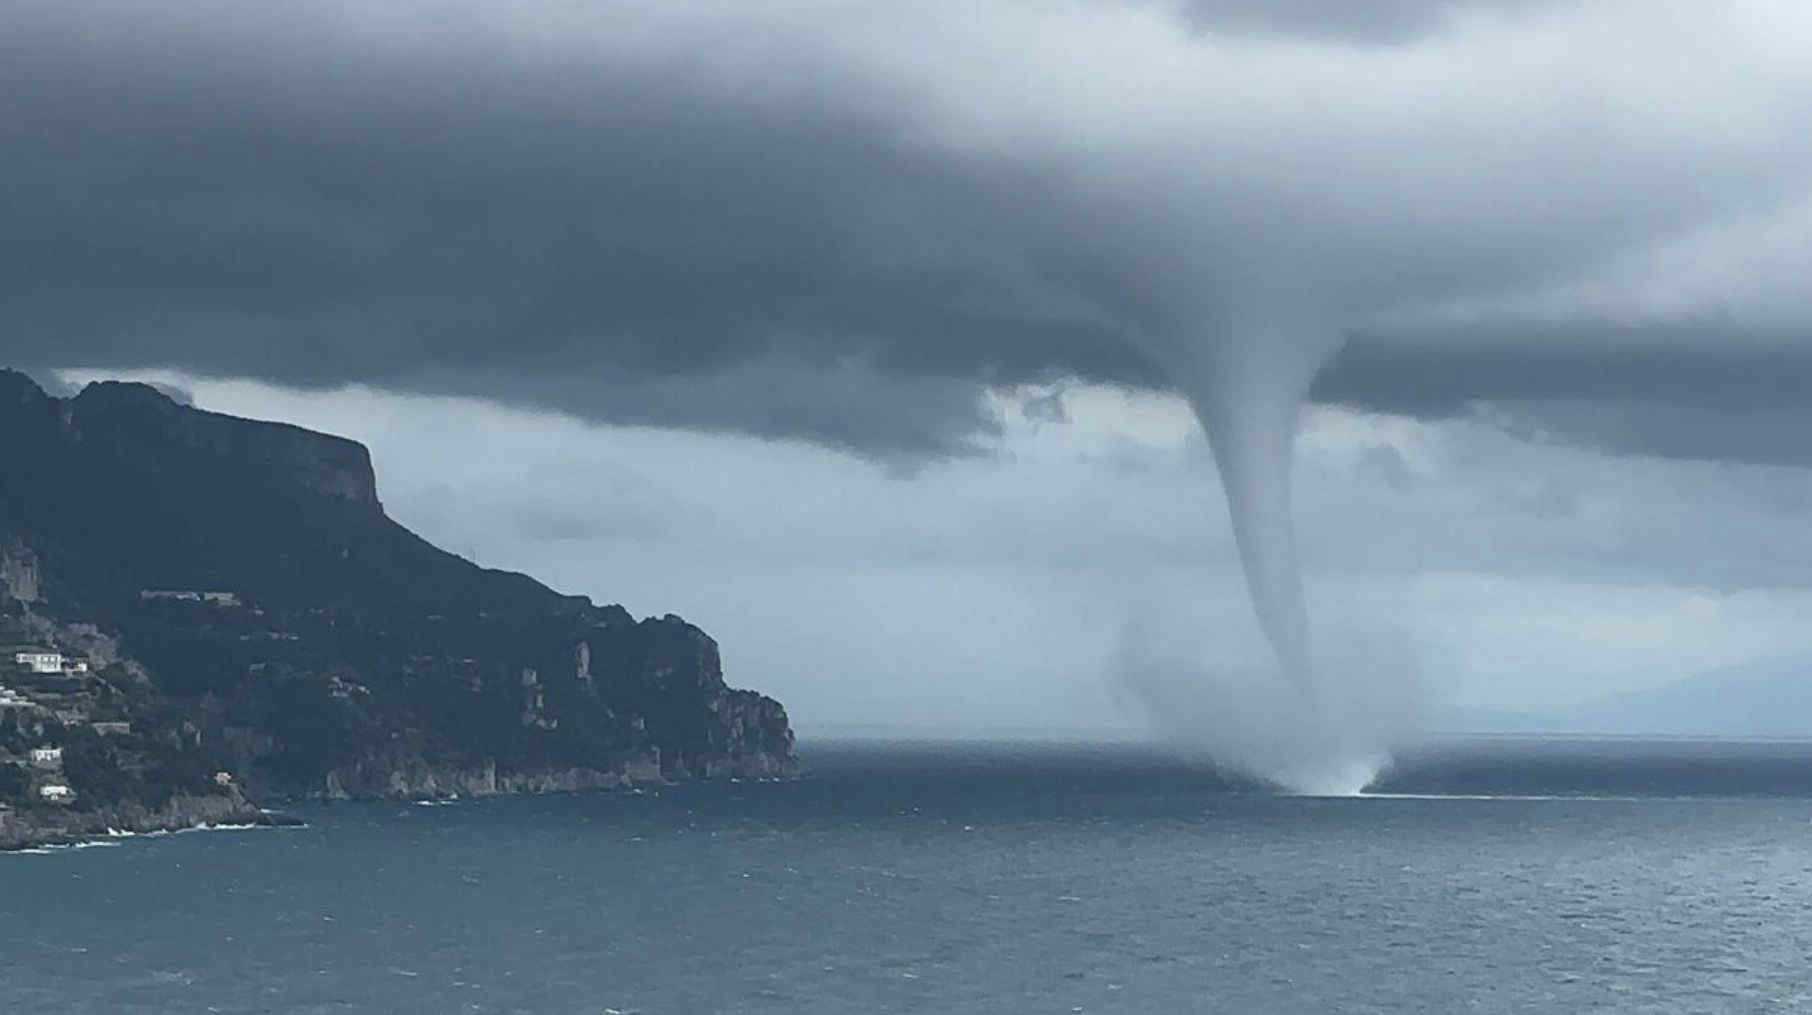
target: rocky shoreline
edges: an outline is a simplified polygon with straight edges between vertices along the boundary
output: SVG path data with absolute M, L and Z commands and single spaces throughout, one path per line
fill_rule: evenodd
M 63 846 L 114 838 L 124 834 L 145 834 L 235 826 L 279 827 L 301 823 L 295 819 L 261 810 L 237 793 L 199 796 L 179 795 L 157 808 L 134 803 L 91 809 L 37 808 L 0 810 L 0 851 L 15 851 L 52 846 Z
M 331 769 L 321 789 L 303 794 L 304 799 L 329 801 L 363 799 L 411 800 L 529 795 L 556 793 L 623 790 L 673 785 L 686 782 L 731 779 L 784 779 L 799 774 L 796 758 L 754 751 L 697 763 L 697 772 L 681 763 L 665 767 L 659 750 L 650 748 L 609 767 L 561 766 L 522 771 L 501 771 L 494 760 L 471 766 L 433 765 L 416 758 L 389 763 L 359 762 Z
M 798 768 L 761 755 L 724 769 L 679 781 L 663 776 L 658 757 L 642 758 L 609 771 L 587 768 L 499 773 L 494 762 L 471 768 L 443 768 L 412 763 L 396 767 L 355 765 L 333 771 L 322 790 L 297 796 L 278 796 L 271 801 L 277 805 L 353 801 L 425 802 L 592 792 L 628 792 L 678 785 L 685 781 L 749 780 L 776 781 L 797 778 Z M 224 828 L 301 826 L 300 819 L 257 806 L 239 792 L 225 794 L 178 796 L 155 808 L 136 803 L 89 809 L 44 806 L 21 809 L 0 809 L 0 853 L 109 841 L 126 836 Z

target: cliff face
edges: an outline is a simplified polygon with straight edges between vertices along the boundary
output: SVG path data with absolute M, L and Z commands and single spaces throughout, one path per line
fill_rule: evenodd
M 374 472 L 367 449 L 356 442 L 284 424 L 247 420 L 181 406 L 155 389 L 139 384 L 105 382 L 90 385 L 66 404 L 64 416 L 71 436 L 78 441 L 91 432 L 97 440 L 145 453 L 167 453 L 173 448 L 231 464 L 237 470 L 381 512 Z
M 80 741 L 94 722 L 131 723 L 132 734 L 102 739 L 92 777 L 105 781 L 106 757 L 133 771 L 166 754 L 188 781 L 223 770 L 255 797 L 464 795 L 616 786 L 659 779 L 784 776 L 796 770 L 791 731 L 779 702 L 725 685 L 715 642 L 673 615 L 636 622 L 622 609 L 556 593 L 523 575 L 487 570 L 431 546 L 384 515 L 368 453 L 356 443 L 291 427 L 200 412 L 139 384 L 97 384 L 71 399 L 51 399 L 21 374 L 0 373 L 0 644 L 32 644 L 92 660 L 93 674 L 36 694 L 68 708 L 0 708 L 0 762 L 30 741 Z M 74 787 L 81 799 L 133 801 L 140 790 Z M 10 656 L 0 660 L 0 684 L 15 683 Z

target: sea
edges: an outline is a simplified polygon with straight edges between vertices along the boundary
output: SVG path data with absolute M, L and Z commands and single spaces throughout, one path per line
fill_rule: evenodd
M 1441 743 L 1400 759 L 1364 795 L 1299 797 L 1228 778 L 1211 767 L 1148 746 L 808 743 L 802 780 L 671 787 L 656 792 L 493 799 L 445 804 L 361 803 L 295 807 L 306 826 L 120 838 L 95 846 L 0 856 L 0 1011 L 27 1013 L 776 1013 L 1117 1013 L 1812 1012 L 1812 744 L 1468 740 Z

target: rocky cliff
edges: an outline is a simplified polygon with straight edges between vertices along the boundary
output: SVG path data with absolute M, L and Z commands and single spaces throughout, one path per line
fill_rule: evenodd
M 437 796 L 615 787 L 643 781 L 786 776 L 797 767 L 786 711 L 770 698 L 726 686 L 716 643 L 674 615 L 636 621 L 623 609 L 557 593 L 523 575 L 484 569 L 428 544 L 384 514 L 367 450 L 341 438 L 194 410 L 140 384 L 97 383 L 70 399 L 51 398 L 20 373 L 0 370 L 0 645 L 0 685 L 19 684 L 26 706 L 0 706 L 0 767 L 31 745 L 68 743 L 91 786 L 73 785 L 80 806 L 159 806 L 176 794 L 207 796 L 222 771 L 252 797 Z M 50 677 L 11 672 L 12 647 L 51 649 L 92 664 L 88 672 Z
M 12 850 L 47 845 L 68 844 L 105 837 L 226 826 L 236 826 L 296 824 L 289 819 L 262 811 L 236 791 L 195 795 L 177 794 L 154 805 L 138 801 L 126 801 L 96 806 L 16 808 L 0 809 L 0 850 Z

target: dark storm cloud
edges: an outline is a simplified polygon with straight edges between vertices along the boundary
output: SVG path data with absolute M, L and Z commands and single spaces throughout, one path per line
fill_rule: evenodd
M 7 358 L 27 364 L 162 366 L 323 386 L 352 380 L 536 401 L 597 419 L 738 428 L 885 453 L 955 451 L 985 423 L 976 400 L 981 387 L 1063 370 L 1135 380 L 1142 369 L 1091 306 L 1087 242 L 1066 242 L 1060 225 L 1024 212 L 1047 179 L 975 176 L 913 151 L 888 105 L 836 89 L 783 106 L 703 88 L 687 69 L 520 65 L 458 53 L 370 60 L 326 25 L 292 17 L 263 27 L 163 24 L 164 39 L 76 33 L 74 16 L 33 8 L 0 45 L 0 89 L 9 94 L 0 255 L 16 286 L 9 300 Z
M 568 375 L 430 369 L 409 375 L 407 383 L 420 389 L 490 398 L 516 404 L 557 408 L 581 418 L 657 426 L 678 424 L 693 429 L 802 439 L 885 460 L 906 469 L 926 457 L 976 452 L 976 438 L 998 434 L 999 420 L 984 410 L 976 379 L 927 373 L 887 373 L 862 363 L 804 365 L 785 359 L 750 359 L 700 373 L 633 373 L 593 366 Z
M 1447 27 L 1458 17 L 1480 12 L 1512 14 L 1558 2 L 1554 0 L 1368 0 L 1359 3 L 1348 0 L 1185 0 L 1181 11 L 1189 23 L 1199 30 L 1217 32 L 1254 32 L 1288 37 L 1373 44 L 1397 44 L 1412 41 Z
M 1554 398 L 1590 400 L 1653 400 L 1700 409 L 1734 412 L 1794 409 L 1812 403 L 1812 347 L 1783 336 L 1777 343 L 1761 344 L 1722 340 L 1718 330 L 1676 326 L 1560 330 L 1531 324 L 1508 334 L 1470 333 L 1468 340 L 1410 345 L 1360 336 L 1349 341 L 1316 381 L 1315 396 L 1322 401 L 1433 419 L 1462 413 L 1470 402 Z
M 0 358 L 29 366 L 164 367 L 314 386 L 361 382 L 404 390 L 474 394 L 607 420 L 790 436 L 901 460 L 966 452 L 996 424 L 980 399 L 987 386 L 1066 376 L 1153 387 L 1164 381 L 1135 349 L 1157 334 L 1237 326 L 1287 304 L 1338 330 L 1364 329 L 1370 316 L 1586 278 L 1608 260 L 1736 211 L 1765 210 L 1804 191 L 1799 81 L 1755 92 L 1737 48 L 1705 57 L 1699 98 L 1654 98 L 1644 89 L 1672 74 L 1669 34 L 1607 81 L 1591 81 L 1593 47 L 1638 53 L 1656 18 L 1621 21 L 1555 1 L 1170 4 L 1169 36 L 1131 18 L 1141 3 L 956 5 L 704 4 L 262 6 L 19 0 L 0 13 L 0 268 L 6 279 Z M 1784 413 L 1801 406 L 1768 353 L 1718 356 L 1699 336 L 1679 346 L 1665 324 L 1623 342 L 1594 335 L 1565 357 L 1518 334 L 1411 335 L 1380 352 L 1362 338 L 1322 381 L 1321 398 L 1392 411 L 1441 415 L 1475 399 L 1604 399 L 1706 409 L 1704 361 Z M 1438 46 L 1477 16 L 1507 35 Z M 1700 109 L 1722 100 L 1752 117 L 1745 134 Z M 1466 71 L 1503 53 L 1505 82 L 1471 82 Z M 1278 39 L 1324 42 L 1328 53 L 1303 63 Z M 1523 23 L 1578 9 L 1581 20 L 1541 33 Z M 1524 57 L 1560 40 L 1559 73 Z M 1782 325 L 1793 350 L 1811 335 L 1797 316 Z
M 1473 341 L 1409 345 L 1356 337 L 1318 377 L 1313 394 L 1319 401 L 1432 420 L 1471 415 L 1485 402 L 1505 428 L 1531 438 L 1576 442 L 1619 454 L 1812 466 L 1812 347 L 1781 335 L 1774 343 L 1754 344 L 1727 339 L 1701 341 L 1704 328 L 1668 327 L 1559 331 L 1532 324 L 1509 335 L 1472 335 Z

